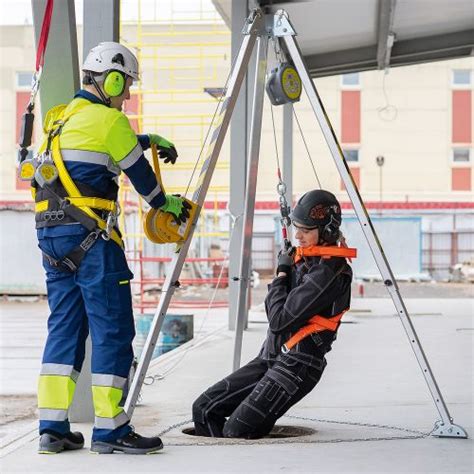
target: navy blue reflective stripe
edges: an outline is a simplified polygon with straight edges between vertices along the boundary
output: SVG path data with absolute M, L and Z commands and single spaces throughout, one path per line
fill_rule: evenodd
M 156 189 L 157 183 L 155 175 L 149 163 L 143 155 L 134 164 L 123 171 L 128 176 L 137 192 L 143 196 L 148 196 Z M 152 207 L 157 208 L 162 206 L 165 202 L 165 197 L 162 191 L 160 193 L 153 197 L 149 203 Z

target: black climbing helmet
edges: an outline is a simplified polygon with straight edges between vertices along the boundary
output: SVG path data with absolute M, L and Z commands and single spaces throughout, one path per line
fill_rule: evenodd
M 339 236 L 339 229 L 342 220 L 341 215 L 341 208 L 339 202 L 333 194 L 324 190 L 314 190 L 304 194 L 298 201 L 290 215 L 291 220 L 298 224 L 302 225 L 309 228 L 318 228 L 320 232 L 320 238 L 326 242 L 332 244 L 336 242 Z

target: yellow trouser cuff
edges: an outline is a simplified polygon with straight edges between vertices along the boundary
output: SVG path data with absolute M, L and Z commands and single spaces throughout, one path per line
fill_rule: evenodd
M 49 375 L 42 375 L 39 377 L 38 388 L 38 404 L 39 408 L 58 409 L 67 410 L 70 406 L 72 402 L 76 383 L 69 376 Z
M 95 414 L 97 417 L 114 418 L 118 414 L 124 410 L 119 405 L 123 395 L 123 390 L 115 387 L 99 386 L 92 385 L 92 391 Z

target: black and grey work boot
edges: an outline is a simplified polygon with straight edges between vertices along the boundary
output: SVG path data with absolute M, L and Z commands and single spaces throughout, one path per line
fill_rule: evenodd
M 61 434 L 53 432 L 43 432 L 40 437 L 38 454 L 56 454 L 64 450 L 73 450 L 82 449 L 84 446 L 84 438 L 81 432 L 70 432 L 66 434 Z
M 132 431 L 125 436 L 114 441 L 109 442 L 99 441 L 92 441 L 90 452 L 100 454 L 111 454 L 115 451 L 117 451 L 129 454 L 152 454 L 157 452 L 163 448 L 163 443 L 159 437 L 144 437 Z

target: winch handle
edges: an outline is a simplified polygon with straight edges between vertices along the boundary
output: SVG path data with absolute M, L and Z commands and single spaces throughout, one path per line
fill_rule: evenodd
M 157 147 L 154 143 L 153 145 L 152 143 L 151 148 L 153 162 L 153 166 L 156 178 L 159 185 L 163 193 L 166 194 L 163 184 L 161 176 L 161 173 L 159 164 Z

